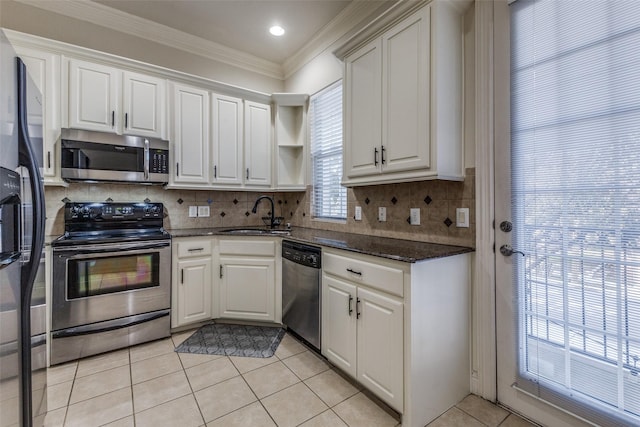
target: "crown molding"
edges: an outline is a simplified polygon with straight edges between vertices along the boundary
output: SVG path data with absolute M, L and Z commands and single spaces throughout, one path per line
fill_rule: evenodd
M 348 33 L 365 18 L 377 9 L 372 9 L 371 2 L 354 0 L 315 35 L 300 49 L 283 63 L 284 79 L 288 78 L 297 71 L 314 58 L 330 47 Z
M 225 46 L 151 21 L 128 14 L 106 6 L 86 0 L 62 0 L 54 2 L 43 0 L 14 0 L 21 3 L 91 23 L 171 47 L 187 52 L 280 80 L 284 78 L 283 67 L 278 64 Z

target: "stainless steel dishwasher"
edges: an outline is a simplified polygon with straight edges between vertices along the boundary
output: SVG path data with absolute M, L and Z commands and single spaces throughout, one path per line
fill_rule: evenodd
M 282 291 L 283 299 L 282 303 L 283 311 L 282 321 L 288 328 L 318 350 L 320 349 L 321 305 L 321 288 L 320 284 L 321 274 L 321 248 L 286 240 L 282 241 Z

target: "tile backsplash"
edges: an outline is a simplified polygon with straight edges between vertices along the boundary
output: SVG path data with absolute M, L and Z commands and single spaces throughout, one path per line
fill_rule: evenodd
M 66 200 L 76 202 L 113 200 L 117 202 L 149 200 L 153 202 L 162 202 L 165 206 L 165 228 L 172 229 L 249 226 L 259 226 L 264 224 L 261 218 L 270 213 L 270 203 L 265 200 L 261 201 L 257 214 L 250 213 L 255 201 L 262 194 L 273 196 L 275 204 L 275 214 L 295 226 L 323 229 L 396 238 L 475 247 L 475 168 L 468 168 L 464 182 L 444 181 L 427 181 L 348 188 L 347 193 L 347 221 L 326 221 L 313 219 L 311 215 L 311 187 L 304 192 L 213 191 L 205 190 L 167 190 L 162 187 L 120 184 L 91 184 L 73 183 L 66 187 L 46 187 L 47 216 L 46 231 L 48 235 L 58 235 L 64 232 L 64 204 Z M 469 208 L 469 228 L 456 228 L 456 208 Z M 210 217 L 189 218 L 188 214 L 189 206 L 210 206 Z M 410 208 L 420 208 L 420 225 L 409 225 Z M 387 222 L 378 222 L 377 213 L 380 206 L 387 207 Z M 362 206 L 362 221 L 354 221 L 355 206 Z

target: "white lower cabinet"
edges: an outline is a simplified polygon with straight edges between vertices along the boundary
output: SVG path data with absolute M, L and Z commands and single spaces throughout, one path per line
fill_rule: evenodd
M 219 286 L 218 311 L 221 318 L 269 322 L 281 322 L 280 245 L 280 239 L 264 237 L 256 239 L 237 237 L 239 238 L 219 238 L 218 242 L 219 254 Z
M 403 299 L 367 287 L 357 282 L 336 277 L 342 273 L 334 270 L 347 259 L 333 254 L 324 255 L 325 270 L 323 278 L 322 352 L 327 359 L 353 377 L 392 407 L 402 413 L 403 407 Z M 361 283 L 367 267 L 376 266 L 370 265 L 360 265 L 355 261 L 343 270 Z M 372 274 L 380 273 L 373 269 Z M 399 274 L 402 281 L 401 269 Z
M 465 254 L 410 263 L 401 262 L 323 247 L 322 306 L 322 354 L 335 366 L 354 378 L 363 386 L 401 414 L 403 427 L 421 427 L 428 424 L 467 395 L 470 391 L 469 315 L 470 254 Z
M 175 328 L 196 322 L 205 321 L 212 318 L 212 292 L 213 288 L 212 277 L 212 239 L 183 238 L 174 240 L 173 244 L 172 319 L 171 326 Z

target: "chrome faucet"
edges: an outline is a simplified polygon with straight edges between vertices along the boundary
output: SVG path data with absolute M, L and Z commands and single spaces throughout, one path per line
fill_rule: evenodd
M 275 226 L 275 210 L 273 198 L 269 196 L 263 195 L 257 198 L 252 210 L 253 214 L 257 213 L 257 207 L 259 203 L 262 199 L 267 199 L 270 201 L 271 205 L 271 210 L 270 227 L 272 230 Z

